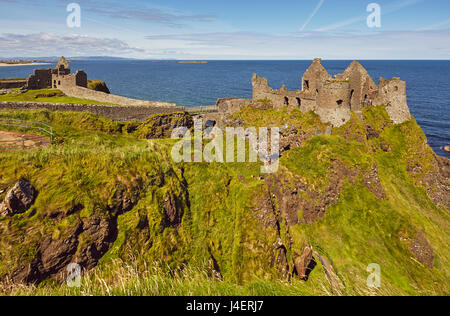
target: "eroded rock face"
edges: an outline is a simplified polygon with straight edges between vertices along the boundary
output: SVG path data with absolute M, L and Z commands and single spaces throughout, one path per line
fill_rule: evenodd
M 434 252 L 431 246 L 428 241 L 422 233 L 418 233 L 410 242 L 409 249 L 417 260 L 428 267 L 428 268 L 432 268 L 434 264 L 433 265 L 434 259 Z
M 110 248 L 117 237 L 117 225 L 114 218 L 107 218 L 94 217 L 83 219 L 78 222 L 67 232 L 67 236 L 59 239 L 56 239 L 51 236 L 45 236 L 40 243 L 36 255 L 30 264 L 22 267 L 15 272 L 12 276 L 13 281 L 17 283 L 30 284 L 37 284 L 46 279 L 51 277 L 61 281 L 65 281 L 68 265 L 72 263 L 77 263 L 84 269 L 88 270 L 94 268 L 97 264 L 99 260 Z
M 192 117 L 187 113 L 181 113 L 165 114 L 158 114 L 151 117 L 144 122 L 138 128 L 138 133 L 141 138 L 152 139 L 166 138 L 170 138 L 172 132 L 175 128 L 184 127 L 188 129 L 192 128 L 194 123 Z
M 282 153 L 289 150 L 300 147 L 303 142 L 308 138 L 308 134 L 307 136 L 306 133 L 302 132 L 299 133 L 297 129 L 293 128 L 288 128 L 285 130 L 281 131 L 280 136 L 280 153 Z
M 443 157 L 435 156 L 436 160 L 434 170 L 426 175 L 424 179 L 425 187 L 429 196 L 433 203 L 439 206 L 444 206 L 448 210 L 450 210 L 450 159 Z
M 45 236 L 40 243 L 36 255 L 29 265 L 21 267 L 12 274 L 12 279 L 15 283 L 30 284 L 37 284 L 47 278 L 52 277 L 62 280 L 63 278 L 62 272 L 72 261 L 72 259 L 77 250 L 78 242 L 78 237 L 82 230 L 82 225 L 79 221 L 69 232 L 67 238 L 58 239 L 58 240 L 52 238 L 52 236 Z
M 177 228 L 181 225 L 183 214 L 183 209 L 182 209 L 177 201 L 177 198 L 171 195 L 165 199 L 163 204 L 164 214 L 165 215 L 164 222 L 164 226 L 166 227 Z
M 106 218 L 92 217 L 94 218 L 83 219 L 82 223 L 83 229 L 82 233 L 86 239 L 90 241 L 90 242 L 79 246 L 76 257 L 74 261 L 79 264 L 84 268 L 89 270 L 95 267 L 100 259 L 111 247 L 117 237 L 117 225 L 114 218 Z
M 313 252 L 312 248 L 308 247 L 305 247 L 302 255 L 294 259 L 294 263 L 295 271 L 299 279 L 306 281 L 307 281 L 311 272 L 315 267 L 317 264 L 315 259 L 313 256 Z
M 27 181 L 21 178 L 7 193 L 4 200 L 0 205 L 0 217 L 7 217 L 26 212 L 31 206 L 34 202 L 37 195 L 37 192 L 33 186 Z

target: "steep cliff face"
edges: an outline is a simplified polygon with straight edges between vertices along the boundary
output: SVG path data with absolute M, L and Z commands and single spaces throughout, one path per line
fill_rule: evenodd
M 330 131 L 313 112 L 243 109 L 232 117 L 244 126 L 290 125 L 282 134 L 283 150 L 278 173 L 262 176 L 259 163 L 173 163 L 169 155 L 173 140 L 147 140 L 134 137 L 134 130 L 115 122 L 83 114 L 82 129 L 74 123 L 66 125 L 57 113 L 21 112 L 9 114 L 19 117 L 34 115 L 56 126 L 65 142 L 42 151 L 0 153 L 0 201 L 4 200 L 19 178 L 26 179 L 37 193 L 24 212 L 0 219 L 0 280 L 6 284 L 8 279 L 18 283 L 38 284 L 48 279 L 66 280 L 68 263 L 77 263 L 88 270 L 119 269 L 112 263 L 120 259 L 125 265 L 135 263 L 140 271 L 155 270 L 172 274 L 199 268 L 212 284 L 241 286 L 259 280 L 270 282 L 289 281 L 290 286 L 307 294 L 448 294 L 449 265 L 448 160 L 434 156 L 421 129 L 414 120 L 394 126 L 383 106 L 363 109 L 364 122 L 354 115 L 346 125 Z M 373 263 L 381 265 L 383 286 L 379 289 L 367 289 L 368 265 Z M 113 270 L 108 273 L 113 288 L 117 278 Z M 80 119 L 73 113 L 72 123 Z

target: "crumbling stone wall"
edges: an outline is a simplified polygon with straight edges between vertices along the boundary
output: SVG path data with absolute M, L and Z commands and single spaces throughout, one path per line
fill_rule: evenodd
M 77 86 L 87 88 L 87 74 L 83 71 L 78 71 L 74 74 L 63 75 L 53 74 L 52 77 L 52 82 L 53 88 L 57 89 L 61 89 L 61 87 L 68 87 L 68 88 Z
M 362 107 L 367 106 L 386 105 L 388 113 L 395 124 L 402 123 L 411 118 L 406 98 L 406 83 L 395 77 L 391 82 L 382 78 L 378 87 L 365 69 L 359 62 L 355 61 L 341 74 L 336 74 L 333 79 L 324 68 L 320 59 L 316 58 L 304 74 L 302 78 L 302 91 L 288 91 L 284 85 L 281 89 L 275 90 L 270 87 L 266 78 L 262 78 L 254 74 L 252 78 L 253 94 L 253 101 L 268 99 L 276 110 L 285 107 L 301 109 L 303 112 L 312 110 L 319 115 L 324 122 L 330 123 L 336 127 L 343 125 L 351 118 L 351 111 L 355 111 L 359 118 L 362 119 Z M 233 103 L 231 107 L 235 112 L 240 103 L 247 104 L 243 101 Z
M 349 89 L 350 89 L 351 100 L 350 101 L 351 109 L 355 111 L 361 111 L 361 108 L 367 103 L 368 105 L 370 100 L 374 100 L 377 94 L 378 90 L 376 85 L 364 67 L 357 61 L 353 61 L 349 67 L 345 70 L 343 74 L 335 76 L 337 80 L 338 79 L 349 80 L 350 85 Z
M 321 63 L 321 58 L 315 58 L 312 64 L 305 72 L 302 78 L 302 91 L 312 93 L 317 92 L 318 87 L 319 87 L 321 82 L 331 79 L 331 77 Z
M 27 80 L 8 80 L 6 81 L 0 81 L 0 89 L 19 89 L 27 85 Z
M 53 111 L 84 112 L 86 112 L 105 117 L 116 120 L 125 121 L 135 120 L 138 121 L 142 121 L 155 114 L 181 112 L 185 111 L 185 107 L 180 106 L 172 107 L 152 107 L 130 106 L 99 105 L 79 104 L 53 103 L 25 102 L 0 102 L 0 110 L 34 110 L 45 109 Z
M 275 109 L 279 109 L 285 107 L 302 109 L 302 100 L 306 98 L 307 102 L 304 105 L 303 109 L 311 107 L 311 103 L 307 100 L 311 100 L 311 98 L 306 94 L 299 90 L 295 91 L 288 91 L 284 84 L 278 91 L 269 87 L 267 78 L 258 77 L 255 73 L 252 78 L 253 94 L 253 99 L 258 101 L 263 100 L 269 100 Z
M 45 89 L 51 87 L 52 73 L 51 75 L 52 70 L 50 69 L 35 69 L 33 75 L 30 75 L 27 81 L 27 88 L 30 89 L 34 90 L 39 89 Z
M 317 106 L 315 111 L 320 117 L 322 121 L 330 123 L 334 126 L 341 126 L 351 118 L 350 103 L 350 82 L 346 80 L 337 80 L 329 80 L 318 84 Z
M 380 77 L 379 84 L 379 90 L 378 95 L 375 101 L 375 105 L 386 105 L 386 109 L 392 121 L 396 124 L 402 123 L 411 119 L 411 115 L 407 104 L 406 89 L 406 82 L 401 80 L 397 77 L 395 77 L 390 81 Z
M 222 98 L 217 100 L 216 104 L 218 111 L 218 112 L 230 115 L 240 111 L 241 108 L 255 104 L 254 100 L 250 99 L 227 98 Z

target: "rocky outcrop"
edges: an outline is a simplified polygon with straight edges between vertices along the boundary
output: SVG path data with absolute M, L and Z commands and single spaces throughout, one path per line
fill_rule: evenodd
M 310 247 L 305 247 L 302 255 L 301 256 L 297 256 L 294 260 L 295 273 L 299 279 L 306 281 L 309 279 L 309 276 L 311 272 L 315 267 L 318 264 L 313 256 L 313 249 Z
M 34 202 L 37 195 L 37 192 L 33 186 L 27 181 L 21 178 L 7 193 L 4 200 L 0 205 L 0 218 L 3 217 L 14 216 L 14 215 L 26 212 L 31 206 Z
M 102 93 L 110 94 L 110 91 L 105 82 L 98 80 L 88 80 L 87 87 L 87 88 L 95 91 L 104 92 Z
M 424 181 L 425 187 L 429 196 L 433 203 L 439 206 L 444 206 L 448 210 L 450 210 L 450 159 L 443 157 L 435 155 L 434 170 L 426 174 Z
M 137 130 L 137 134 L 139 138 L 149 139 L 170 138 L 173 130 L 179 127 L 185 127 L 189 129 L 193 127 L 194 123 L 192 117 L 187 113 L 181 112 L 170 114 L 157 114 L 152 116 L 138 126 Z
M 114 218 L 108 218 L 92 217 L 94 218 L 83 219 L 77 222 L 67 233 L 67 237 L 58 239 L 55 239 L 51 236 L 45 236 L 42 240 L 38 248 L 36 256 L 29 265 L 23 266 L 12 275 L 12 280 L 17 283 L 28 284 L 37 284 L 49 277 L 62 281 L 66 278 L 66 268 L 71 263 L 77 263 L 84 269 L 88 270 L 93 268 L 97 265 L 98 261 L 110 248 L 117 236 L 117 225 Z
M 425 237 L 423 233 L 419 233 L 409 241 L 409 249 L 414 256 L 419 262 L 423 264 L 429 268 L 432 268 L 434 264 L 434 253 L 433 249 Z
M 181 224 L 182 219 L 183 215 L 183 209 L 184 208 L 180 207 L 180 203 L 177 201 L 177 197 L 171 195 L 167 197 L 166 198 L 163 203 L 164 217 L 164 227 L 178 228 Z

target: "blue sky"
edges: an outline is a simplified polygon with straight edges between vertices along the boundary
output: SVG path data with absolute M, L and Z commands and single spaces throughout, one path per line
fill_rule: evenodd
M 450 59 L 450 0 L 296 0 L 239 0 L 133 0 L 127 1 L 107 0 L 32 0 L 0 0 L 0 57 L 23 56 L 110 56 L 142 58 L 213 59 L 311 59 L 315 57 L 330 59 Z M 81 8 L 81 28 L 69 28 L 66 23 L 67 15 L 67 4 L 77 2 Z M 377 3 L 381 9 L 381 28 L 369 28 L 366 21 L 369 14 L 366 10 L 369 3 Z

